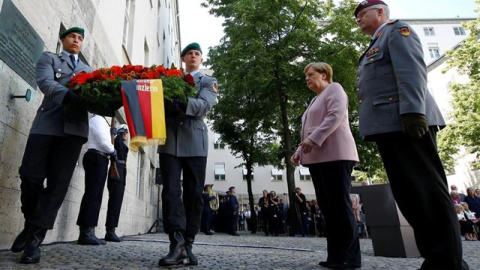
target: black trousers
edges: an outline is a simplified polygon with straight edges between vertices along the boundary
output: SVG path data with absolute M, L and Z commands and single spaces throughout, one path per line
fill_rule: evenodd
M 27 142 L 21 166 L 19 170 L 21 181 L 21 195 L 22 211 L 26 220 L 36 226 L 46 229 L 52 229 L 59 209 L 62 204 L 67 192 L 82 146 L 85 142 L 85 138 L 74 136 L 61 137 L 57 136 L 39 135 L 29 135 Z
M 422 269 L 433 269 L 458 270 L 462 269 L 462 247 L 459 224 L 455 210 L 449 196 L 445 172 L 437 151 L 436 140 L 436 132 L 433 128 L 420 139 L 413 139 L 404 133 L 400 132 L 377 135 L 375 141 L 382 157 L 394 197 L 402 213 L 413 229 L 417 246 L 421 256 L 425 258 Z
M 85 172 L 85 191 L 81 202 L 80 209 L 77 221 L 77 225 L 81 227 L 96 227 L 98 223 L 99 214 L 102 202 L 103 193 L 107 176 L 109 161 L 108 157 L 94 152 L 87 151 L 84 155 L 83 164 Z
M 309 169 L 313 182 L 317 200 L 320 208 L 324 216 L 327 233 L 327 262 L 341 264 L 346 263 L 357 266 L 361 266 L 361 257 L 360 246 L 358 236 L 357 223 L 353 211 L 350 197 L 351 175 L 354 165 L 354 161 L 334 161 L 314 164 L 309 165 Z
M 107 214 L 106 221 L 106 227 L 114 228 L 118 227 L 119 219 L 124 196 L 126 181 L 126 165 L 124 164 L 117 163 L 117 167 L 119 174 L 120 179 L 113 179 L 109 177 L 107 183 L 107 187 L 109 194 Z
M 162 208 L 165 233 L 170 234 L 177 230 L 184 231 L 187 237 L 194 237 L 198 232 L 200 228 L 201 216 L 203 208 L 203 201 L 202 197 L 205 180 L 207 157 L 178 157 L 168 154 L 160 153 L 160 165 L 163 182 L 162 197 Z M 183 194 L 180 178 L 183 170 Z

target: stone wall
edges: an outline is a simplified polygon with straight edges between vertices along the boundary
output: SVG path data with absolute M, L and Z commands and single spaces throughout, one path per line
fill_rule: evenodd
M 67 1 L 51 0 L 11 0 L 45 43 L 44 50 L 56 52 L 61 24 L 65 27 L 79 26 L 85 28 L 85 38 L 82 51 L 83 55 L 92 68 L 128 64 L 125 59 L 129 60 L 131 64 L 143 65 L 146 61 L 143 54 L 145 42 L 151 44 L 148 63 L 157 64 L 156 59 L 161 59 L 156 43 L 158 12 L 157 1 L 135 1 L 136 19 L 142 27 L 135 27 L 135 38 L 142 41 L 134 43 L 130 55 L 126 55 L 122 42 L 125 1 L 111 0 L 71 0 Z M 0 249 L 9 249 L 16 235 L 22 230 L 24 219 L 21 211 L 20 194 L 20 181 L 18 173 L 31 124 L 37 109 L 43 98 L 43 94 L 38 88 L 34 89 L 4 62 L 0 58 L 0 144 Z M 122 207 L 119 227 L 116 232 L 120 235 L 132 235 L 146 232 L 157 218 L 159 188 L 153 182 L 152 170 L 158 166 L 158 157 L 154 147 L 146 147 L 137 153 L 129 153 L 127 167 L 128 172 L 125 195 Z M 45 243 L 61 241 L 75 241 L 78 237 L 78 229 L 76 222 L 84 189 L 84 171 L 81 160 L 86 150 L 86 143 L 80 155 L 65 201 L 59 211 L 54 228 L 47 233 Z M 108 193 L 105 189 L 96 236 L 103 237 L 105 231 L 104 227 L 106 216 Z M 10 94 L 24 95 L 27 88 L 32 89 L 32 97 L 29 103 L 22 99 L 10 99 Z M 117 115 L 118 122 L 125 122 L 123 108 Z M 0 0 L 0 6 L 3 6 L 5 0 Z M 144 175 L 140 180 L 139 174 Z M 139 158 L 144 159 L 140 163 Z

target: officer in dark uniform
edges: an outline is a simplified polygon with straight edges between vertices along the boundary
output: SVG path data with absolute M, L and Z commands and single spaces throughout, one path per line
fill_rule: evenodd
M 126 168 L 126 164 L 129 148 L 125 143 L 128 139 L 128 135 L 129 133 L 127 125 L 123 124 L 116 129 L 116 136 L 114 140 L 114 145 L 117 155 L 117 160 L 116 164 L 119 175 L 118 179 L 111 176 L 113 174 L 109 174 L 107 185 L 109 196 L 107 213 L 106 224 L 106 230 L 105 241 L 120 242 L 121 238 L 116 235 L 115 228 L 118 227 L 119 219 L 125 190 L 127 170 Z
M 445 171 L 437 151 L 436 134 L 439 129 L 444 127 L 445 123 L 438 107 L 427 87 L 427 69 L 423 59 L 422 45 L 418 36 L 408 24 L 400 21 L 389 21 L 389 8 L 382 0 L 365 0 L 358 5 L 354 14 L 360 30 L 372 37 L 370 45 L 359 59 L 356 88 L 357 91 L 360 135 L 367 141 L 376 142 L 385 167 L 393 194 L 400 210 L 413 229 L 418 250 L 424 259 L 421 270 L 453 270 L 470 269 L 462 259 L 462 246 L 458 219 L 448 193 Z
M 229 188 L 228 197 L 228 218 L 227 233 L 230 235 L 235 236 L 239 236 L 239 235 L 236 231 L 238 219 L 238 215 L 239 205 L 237 197 L 235 195 L 236 191 L 234 186 L 233 188 L 233 186 Z
M 204 192 L 202 195 L 203 203 L 202 220 L 202 224 L 201 228 L 203 232 L 207 235 L 213 235 L 213 232 L 211 231 L 212 225 L 211 227 L 212 219 L 212 210 L 210 206 L 211 201 L 216 199 L 215 196 L 212 196 L 207 193 L 208 189 L 206 185 L 204 188 Z
M 169 253 L 160 259 L 159 266 L 166 266 L 186 263 L 197 266 L 198 262 L 192 251 L 192 247 L 196 234 L 200 231 L 201 216 L 203 205 L 202 195 L 204 186 L 208 151 L 208 129 L 204 119 L 207 113 L 217 103 L 217 82 L 215 78 L 203 74 L 198 70 L 203 60 L 200 45 L 196 43 L 191 43 L 182 50 L 181 57 L 185 65 L 186 76 L 193 77 L 197 96 L 193 98 L 189 97 L 186 105 L 179 101 L 165 104 L 167 140 L 165 144 L 158 147 L 160 159 L 160 167 L 163 181 L 162 198 L 162 210 L 165 233 L 169 234 L 170 244 Z M 183 182 L 180 181 L 183 174 Z
M 82 71 L 91 72 L 91 68 L 83 63 L 78 57 L 82 47 L 84 35 L 84 29 L 77 27 L 73 27 L 60 34 L 63 50 L 61 54 L 54 54 L 50 52 L 44 52 L 36 64 L 36 79 L 39 89 L 44 93 L 44 98 L 38 110 L 32 125 L 19 172 L 21 180 L 21 208 L 25 218 L 25 225 L 23 230 L 16 238 L 11 248 L 14 253 L 24 251 L 21 258 L 21 263 L 38 263 L 40 259 L 40 245 L 43 241 L 47 230 L 52 229 L 59 209 L 62 204 L 68 189 L 82 146 L 86 142 L 88 135 L 88 115 L 85 103 L 82 98 L 65 86 L 71 77 Z

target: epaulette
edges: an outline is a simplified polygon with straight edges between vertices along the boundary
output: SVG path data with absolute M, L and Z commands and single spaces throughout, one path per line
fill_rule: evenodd
M 387 25 L 391 25 L 396 23 L 400 20 L 399 19 L 395 19 L 397 20 L 389 21 L 387 24 Z
M 47 53 L 51 54 L 52 55 L 56 55 L 57 57 L 61 57 L 62 55 L 61 51 L 60 53 L 55 53 L 48 51 L 44 51 Z

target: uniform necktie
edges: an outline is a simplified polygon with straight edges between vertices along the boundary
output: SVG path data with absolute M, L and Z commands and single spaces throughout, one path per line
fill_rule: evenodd
M 74 69 L 75 69 L 77 65 L 76 60 L 73 54 L 70 54 L 70 58 Z

